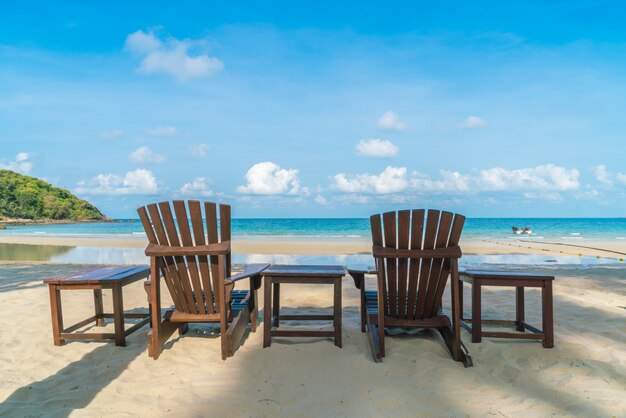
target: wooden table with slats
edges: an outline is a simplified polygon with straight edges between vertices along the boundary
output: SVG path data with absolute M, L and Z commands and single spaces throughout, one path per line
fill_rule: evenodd
M 341 285 L 343 276 L 347 273 L 345 267 L 336 265 L 272 265 L 267 269 L 263 271 L 264 281 L 264 325 L 263 348 L 271 346 L 271 337 L 333 337 L 336 346 L 342 347 L 342 320 L 341 316 L 342 304 L 342 290 Z M 280 315 L 280 290 L 281 284 L 326 284 L 333 285 L 334 294 L 333 315 Z M 333 321 L 334 330 L 277 330 L 281 320 L 328 321 Z
M 150 313 L 124 313 L 122 291 L 122 287 L 148 277 L 150 273 L 150 266 L 106 266 L 82 271 L 72 275 L 47 279 L 43 282 L 49 285 L 53 338 L 54 344 L 58 346 L 63 345 L 67 339 L 95 340 L 114 340 L 117 346 L 126 346 L 125 337 L 150 322 Z M 95 314 L 92 316 L 64 329 L 61 299 L 61 290 L 86 290 L 93 290 Z M 104 326 L 104 318 L 112 318 L 114 322 L 114 333 L 101 333 L 89 332 L 75 333 L 75 331 L 93 322 L 98 326 Z M 107 289 L 112 290 L 113 308 L 113 313 L 105 313 L 103 307 L 102 290 Z M 125 318 L 141 319 L 126 330 L 124 322 Z

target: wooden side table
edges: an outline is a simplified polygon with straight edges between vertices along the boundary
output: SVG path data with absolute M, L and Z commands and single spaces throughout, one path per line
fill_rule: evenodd
M 345 266 L 325 265 L 273 265 L 261 273 L 264 277 L 264 326 L 263 347 L 271 347 L 271 336 L 294 337 L 333 337 L 336 346 L 342 347 L 342 323 L 341 312 L 342 306 L 341 295 L 341 280 L 346 273 Z M 292 284 L 329 284 L 334 286 L 334 306 L 332 315 L 280 315 L 280 290 L 281 284 Z M 334 330 L 330 331 L 306 330 L 278 330 L 280 320 L 307 320 L 312 321 L 333 320 Z
M 544 348 L 552 348 L 554 344 L 553 319 L 553 299 L 552 284 L 555 276 L 539 275 L 520 272 L 488 271 L 471 270 L 460 273 L 461 284 L 460 288 L 461 294 L 461 314 L 463 310 L 463 282 L 471 284 L 472 290 L 472 319 L 461 318 L 461 325 L 472 333 L 472 343 L 480 343 L 482 337 L 523 339 L 530 339 L 541 340 Z M 486 320 L 481 317 L 481 290 L 483 286 L 516 287 L 516 321 L 504 320 Z M 542 308 L 542 331 L 525 322 L 525 307 L 524 290 L 527 287 L 541 288 Z M 517 333 L 507 332 L 492 332 L 482 331 L 482 324 L 505 325 L 515 326 Z
M 60 346 L 68 339 L 115 340 L 116 346 L 126 346 L 125 337 L 150 322 L 150 313 L 124 313 L 122 291 L 122 286 L 147 278 L 151 272 L 149 266 L 111 266 L 82 271 L 74 275 L 47 279 L 43 282 L 49 285 L 52 320 L 53 340 L 55 345 Z M 61 290 L 80 290 L 89 289 L 93 290 L 95 315 L 79 322 L 65 329 L 63 323 L 61 297 Z M 113 318 L 115 333 L 77 333 L 73 332 L 94 321 L 97 326 L 104 326 L 104 318 Z M 112 289 L 113 313 L 104 313 L 102 295 L 102 289 Z M 142 320 L 125 330 L 124 318 L 136 318 Z

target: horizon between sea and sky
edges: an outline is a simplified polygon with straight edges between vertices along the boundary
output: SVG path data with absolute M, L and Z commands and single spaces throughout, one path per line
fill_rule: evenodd
M 626 217 L 626 142 L 623 116 L 626 112 L 626 29 L 621 21 L 626 5 L 618 1 L 535 2 L 355 2 L 198 4 L 191 2 L 111 2 L 104 7 L 72 0 L 58 4 L 28 1 L 4 5 L 0 20 L 0 167 L 45 179 L 92 202 L 111 218 L 135 218 L 135 208 L 153 201 L 190 198 L 230 203 L 235 218 L 363 218 L 375 212 L 412 207 L 442 208 L 473 217 Z

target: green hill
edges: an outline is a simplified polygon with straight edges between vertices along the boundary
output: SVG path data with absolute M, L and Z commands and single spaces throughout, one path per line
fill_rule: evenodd
M 68 191 L 54 186 L 37 178 L 23 175 L 7 170 L 0 170 L 0 218 L 10 218 L 40 220 L 70 220 L 74 221 L 97 220 L 103 220 L 107 219 L 96 207 L 84 200 L 79 199 Z

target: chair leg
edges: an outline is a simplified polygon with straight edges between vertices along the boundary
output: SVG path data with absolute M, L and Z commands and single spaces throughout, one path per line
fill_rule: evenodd
M 178 331 L 180 337 L 188 332 L 188 324 L 186 323 L 182 323 L 178 325 Z
M 381 363 L 384 355 L 381 350 L 380 339 L 380 335 L 379 328 L 376 322 L 377 320 L 377 315 L 369 315 L 369 313 L 366 317 L 368 338 L 370 343 L 371 352 L 374 360 L 377 363 Z
M 460 335 L 454 335 L 453 331 L 451 327 L 440 327 L 436 329 L 441 335 L 447 347 L 451 354 L 452 358 L 456 361 L 463 363 L 464 367 L 472 367 L 473 363 L 472 359 L 467 349 L 460 339 Z

